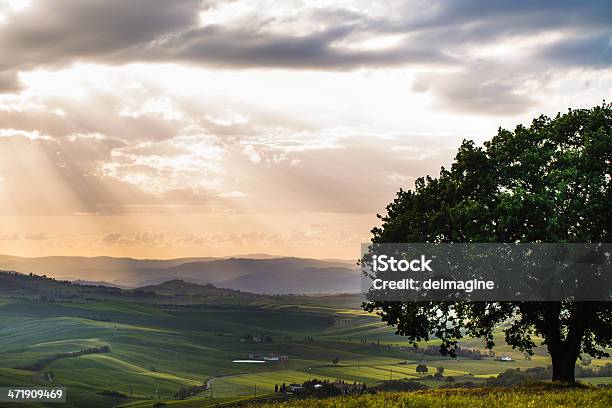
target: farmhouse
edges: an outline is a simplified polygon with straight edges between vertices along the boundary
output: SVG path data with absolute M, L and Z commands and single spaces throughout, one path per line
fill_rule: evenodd
M 248 358 L 250 359 L 254 359 L 261 360 L 269 362 L 280 362 L 288 360 L 289 358 L 288 356 L 284 355 L 269 354 L 265 355 L 253 354 L 249 354 Z
M 291 385 L 287 386 L 287 391 L 290 392 L 294 393 L 296 392 L 300 392 L 304 390 L 304 388 L 301 384 L 297 384 L 293 383 L 295 384 L 289 384 Z

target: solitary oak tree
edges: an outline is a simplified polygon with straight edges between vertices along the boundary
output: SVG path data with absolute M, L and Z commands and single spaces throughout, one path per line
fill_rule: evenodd
M 442 168 L 439 178 L 426 177 L 418 179 L 412 191 L 400 190 L 393 202 L 386 206 L 386 215 L 380 216 L 382 226 L 372 229 L 373 243 L 438 243 L 442 242 L 523 243 L 584 243 L 611 242 L 612 210 L 612 105 L 605 103 L 591 109 L 571 110 L 554 118 L 543 116 L 534 119 L 530 127 L 518 126 L 512 131 L 501 129 L 492 140 L 477 148 L 472 141 L 463 141 L 450 170 Z M 505 321 L 505 341 L 513 347 L 532 355 L 537 341 L 546 346 L 552 360 L 553 380 L 574 382 L 574 366 L 582 353 L 599 358 L 609 356 L 605 349 L 612 346 L 612 302 L 592 302 L 564 301 L 536 302 L 469 302 L 465 301 L 409 302 L 372 301 L 363 304 L 364 309 L 371 312 L 376 311 L 387 324 L 395 326 L 397 334 L 404 335 L 415 345 L 433 335 L 442 341 L 440 354 L 455 357 L 458 340 L 465 336 L 482 337 L 488 349 L 494 346 L 493 331 L 496 326 Z

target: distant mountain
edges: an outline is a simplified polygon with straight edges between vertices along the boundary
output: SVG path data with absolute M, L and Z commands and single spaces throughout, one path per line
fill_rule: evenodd
M 60 279 L 71 280 L 104 281 L 114 284 L 122 284 L 114 280 L 124 280 L 128 277 L 138 274 L 141 270 L 149 268 L 167 268 L 191 262 L 202 262 L 220 259 L 211 257 L 191 258 L 181 258 L 166 260 L 122 258 L 106 257 L 86 257 L 56 256 L 32 258 L 28 258 L 4 255 L 0 255 L 0 269 L 15 270 L 20 272 L 51 276 Z
M 280 272 L 289 275 L 307 268 L 331 268 L 336 267 L 346 269 L 346 264 L 312 259 L 294 258 L 258 259 L 235 258 L 224 259 L 205 262 L 189 262 L 174 267 L 160 268 L 148 268 L 140 270 L 136 276 L 140 281 L 139 287 L 145 284 L 156 284 L 165 281 L 178 278 L 198 283 L 211 283 L 215 284 L 251 274 L 274 273 Z M 123 282 L 133 286 L 135 282 Z
M 143 260 L 127 258 L 97 257 L 93 258 L 79 257 L 59 257 L 27 258 L 0 256 L 0 269 L 10 269 L 25 273 L 33 273 L 61 279 L 79 281 L 87 284 L 131 288 L 155 285 L 178 279 L 188 283 L 209 284 L 219 287 L 264 294 L 311 293 L 341 293 L 359 292 L 360 286 L 359 282 L 360 276 L 356 266 L 349 264 L 345 261 L 308 259 L 291 257 L 271 258 L 261 256 L 257 258 L 183 258 L 168 260 Z
M 311 267 L 292 271 L 281 270 L 247 274 L 235 278 L 217 283 L 219 286 L 238 290 L 264 294 L 286 294 L 297 293 L 308 294 L 359 293 L 361 286 L 360 275 L 358 271 L 342 267 L 334 267 L 318 268 Z
M 207 262 L 191 262 L 174 267 L 157 269 L 147 269 L 138 275 L 140 286 L 144 284 L 154 284 L 173 279 L 180 279 L 199 284 L 211 283 L 215 286 L 263 294 L 314 293 L 356 293 L 360 291 L 360 274 L 356 268 L 351 268 L 343 262 L 295 258 L 257 259 L 232 258 Z M 138 282 L 121 282 L 133 286 Z

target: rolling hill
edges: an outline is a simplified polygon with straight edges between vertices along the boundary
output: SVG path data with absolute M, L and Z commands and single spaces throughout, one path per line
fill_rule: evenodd
M 175 279 L 156 285 L 150 285 L 136 289 L 143 292 L 149 292 L 164 296 L 185 296 L 189 295 L 216 296 L 238 295 L 237 291 L 230 289 L 218 288 L 211 284 L 202 285 L 188 282 L 179 279 Z
M 219 287 L 264 294 L 311 293 L 357 293 L 360 288 L 360 276 L 357 267 L 348 261 L 334 260 L 323 260 L 289 257 L 273 258 L 259 255 L 255 258 L 183 258 L 168 260 L 144 260 L 128 258 L 96 257 L 59 257 L 25 258 L 9 256 L 0 256 L 0 269 L 43 275 L 65 280 L 125 288 L 135 288 L 152 285 L 178 279 L 188 282 L 200 284 L 212 284 Z
M 39 297 L 46 301 L 58 299 L 84 299 L 105 301 L 109 299 L 132 300 L 137 299 L 151 303 L 157 301 L 176 301 L 176 298 L 196 299 L 200 302 L 207 298 L 231 297 L 235 298 L 252 299 L 265 298 L 265 296 L 231 289 L 218 288 L 211 284 L 202 285 L 188 282 L 178 279 L 167 281 L 157 285 L 150 285 L 135 289 L 128 289 L 98 284 L 71 282 L 38 275 L 23 274 L 18 272 L 0 270 L 0 295 L 21 295 L 33 298 Z M 183 303 L 194 303 L 188 301 Z
M 323 294 L 344 293 L 356 293 L 360 291 L 360 274 L 354 270 L 338 267 L 316 268 L 311 267 L 289 272 L 276 271 L 246 274 L 230 280 L 219 282 L 219 286 L 244 291 L 266 294 L 278 294 L 301 293 L 308 294 L 319 293 Z
M 143 270 L 149 269 L 174 267 L 185 263 L 210 261 L 220 259 L 207 257 L 197 258 L 180 258 L 167 260 L 126 258 L 104 257 L 56 256 L 28 258 L 6 255 L 0 255 L 0 269 L 19 271 L 25 273 L 31 273 L 50 276 L 58 279 L 94 281 L 106 281 L 113 284 L 115 280 L 123 280 Z
M 69 389 L 67 407 L 109 408 L 116 406 L 151 408 L 162 402 L 170 406 L 200 407 L 253 398 L 255 387 L 259 396 L 272 397 L 275 384 L 302 382 L 313 378 L 367 383 L 372 388 L 386 380 L 406 377 L 434 388 L 448 384 L 416 373 L 416 365 L 424 362 L 432 372 L 439 366 L 445 367 L 444 375 L 456 379 L 457 383 L 485 384 L 487 379 L 509 369 L 520 370 L 550 365 L 548 355 L 536 353 L 531 359 L 523 359 L 520 353 L 503 344 L 503 332 L 495 331 L 496 351 L 511 354 L 513 361 L 501 362 L 489 357 L 476 359 L 425 354 L 412 348 L 408 340 L 397 335 L 376 316 L 361 311 L 359 295 L 308 296 L 276 296 L 256 295 L 178 280 L 173 280 L 132 290 L 95 286 L 86 286 L 39 276 L 0 272 L 0 386 L 65 386 Z M 283 363 L 241 364 L 233 360 L 247 358 L 251 354 L 288 356 Z M 176 401 L 177 393 L 182 389 L 195 391 L 196 395 L 186 401 Z M 469 348 L 483 347 L 481 339 L 473 339 L 461 343 Z M 595 377 L 587 380 L 607 385 L 612 377 Z M 601 367 L 608 362 L 604 360 L 591 363 Z M 271 342 L 254 340 L 269 335 Z

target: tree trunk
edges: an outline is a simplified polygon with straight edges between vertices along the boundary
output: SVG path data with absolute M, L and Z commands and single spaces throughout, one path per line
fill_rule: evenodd
M 552 380 L 571 383 L 575 383 L 575 365 L 581 351 L 581 345 L 589 315 L 586 311 L 589 306 L 587 302 L 575 302 L 571 310 L 571 315 L 566 324 L 567 330 L 567 334 L 563 340 L 559 317 L 560 315 L 560 303 L 552 302 L 545 310 L 544 314 L 546 318 L 544 321 L 545 325 L 541 330 L 546 340 L 553 367 L 553 371 Z
M 559 350 L 551 354 L 553 370 L 552 380 L 571 383 L 575 383 L 575 367 L 577 356 L 573 351 L 567 350 Z

